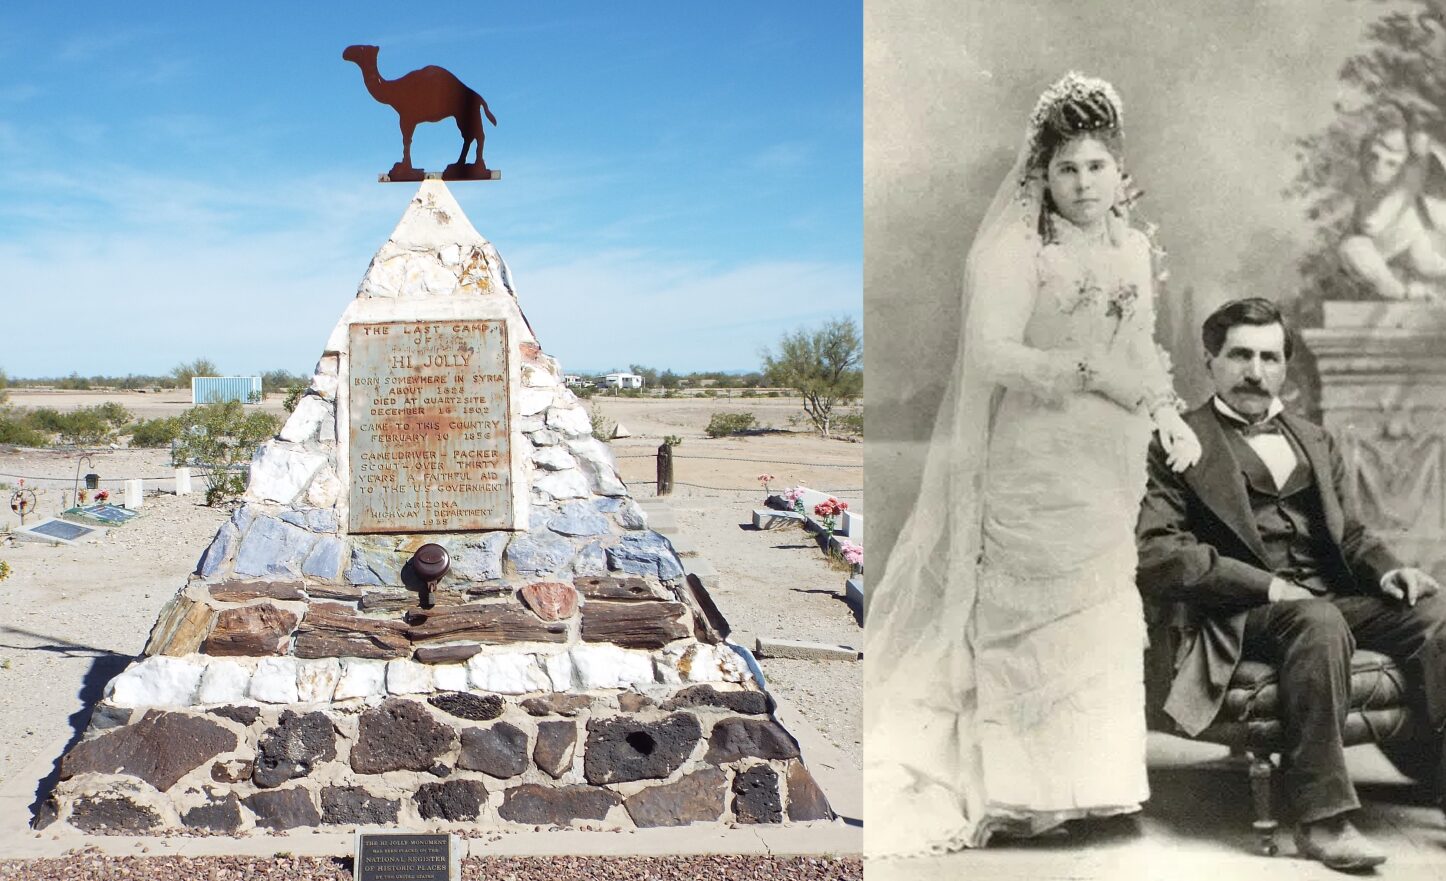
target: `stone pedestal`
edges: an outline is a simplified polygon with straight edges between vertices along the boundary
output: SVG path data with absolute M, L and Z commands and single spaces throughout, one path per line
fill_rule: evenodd
M 1410 302 L 1350 302 L 1324 303 L 1324 327 L 1303 330 L 1304 339 L 1317 360 L 1321 386 L 1320 401 L 1324 425 L 1338 441 L 1367 523 L 1381 534 L 1406 562 L 1419 564 L 1439 577 L 1446 576 L 1446 305 Z

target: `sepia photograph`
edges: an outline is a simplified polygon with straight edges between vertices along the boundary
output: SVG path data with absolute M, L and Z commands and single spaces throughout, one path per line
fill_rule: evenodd
M 865 367 L 871 394 L 865 457 L 876 565 L 867 585 L 864 708 L 865 861 L 868 878 L 1323 878 L 1350 872 L 1425 879 L 1446 871 L 1446 595 L 1446 51 L 1446 4 L 1435 0 L 1135 4 L 1038 0 L 1007 4 L 916 1 L 865 4 Z

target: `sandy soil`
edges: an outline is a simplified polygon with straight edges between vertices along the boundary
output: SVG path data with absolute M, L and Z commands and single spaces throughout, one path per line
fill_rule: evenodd
M 95 471 L 118 499 L 124 478 L 143 477 L 149 491 L 139 519 L 72 548 L 0 540 L 0 558 L 9 562 L 15 574 L 0 585 L 0 781 L 82 731 L 101 688 L 141 650 L 159 609 L 181 585 L 228 511 L 201 505 L 199 496 L 172 496 L 171 469 L 165 451 L 120 449 L 94 452 L 79 472 Z M 639 497 L 652 496 L 656 449 L 664 433 L 682 436 L 676 466 L 677 492 L 670 498 L 684 536 L 720 571 L 719 605 L 737 632 L 859 646 L 862 634 L 840 596 L 846 574 L 830 566 L 814 544 L 799 530 L 757 532 L 748 527 L 750 511 L 763 497 L 755 476 L 766 471 L 777 476 L 773 488 L 800 483 L 841 494 L 862 511 L 862 494 L 842 491 L 862 486 L 863 445 L 791 431 L 711 441 L 702 432 L 712 411 L 745 409 L 778 426 L 799 406 L 783 399 L 738 401 L 609 399 L 597 404 L 606 417 L 621 421 L 635 436 L 612 442 L 624 477 Z M 861 768 L 860 722 L 861 664 L 767 660 L 763 666 L 772 686 Z M 80 452 L 0 448 L 0 500 L 7 499 L 21 477 L 37 490 L 38 515 L 55 514 L 68 503 Z M 179 413 L 190 405 L 176 395 L 29 393 L 12 393 L 12 402 L 24 406 L 84 406 L 115 399 L 143 418 Z M 8 505 L 0 505 L 0 530 L 19 525 Z M 278 399 L 261 405 L 281 412 Z

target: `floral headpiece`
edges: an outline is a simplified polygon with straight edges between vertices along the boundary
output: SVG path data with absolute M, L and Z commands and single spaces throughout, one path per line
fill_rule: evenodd
M 1075 71 L 1071 71 L 1041 94 L 1030 117 L 1028 135 L 1030 142 L 1034 142 L 1039 132 L 1056 107 L 1066 102 L 1085 102 L 1094 97 L 1103 97 L 1113 108 L 1117 126 L 1123 124 L 1123 103 L 1113 86 L 1106 80 L 1085 76 Z

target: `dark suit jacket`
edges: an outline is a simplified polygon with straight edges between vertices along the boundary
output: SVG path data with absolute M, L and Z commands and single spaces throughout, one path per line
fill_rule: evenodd
M 1271 574 L 1249 504 L 1244 476 L 1210 402 L 1184 415 L 1204 448 L 1201 460 L 1181 475 L 1171 471 L 1157 438 L 1150 447 L 1147 488 L 1137 527 L 1139 551 L 1138 585 L 1147 603 L 1161 605 L 1181 629 L 1182 638 L 1174 662 L 1174 677 L 1163 709 L 1191 736 L 1200 732 L 1215 718 L 1240 656 L 1246 610 L 1268 601 Z M 1381 576 L 1401 564 L 1361 520 L 1346 466 L 1330 435 L 1321 427 L 1284 412 L 1279 418 L 1304 451 L 1318 488 L 1326 528 L 1334 546 L 1327 555 L 1328 581 L 1366 593 L 1378 593 Z

